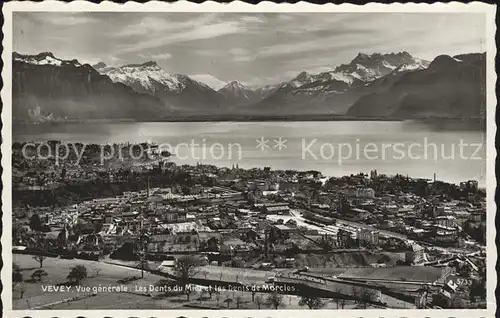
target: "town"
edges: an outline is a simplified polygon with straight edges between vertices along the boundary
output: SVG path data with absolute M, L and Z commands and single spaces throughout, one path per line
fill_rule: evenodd
M 23 144 L 14 143 L 12 156 L 13 196 L 12 204 L 13 286 L 14 307 L 20 309 L 48 308 L 59 309 L 127 308 L 122 305 L 130 302 L 130 308 L 265 309 L 292 308 L 486 308 L 486 193 L 473 179 L 454 184 L 437 180 L 438 172 L 431 172 L 429 180 L 399 174 L 385 175 L 373 170 L 340 177 L 325 177 L 318 171 L 274 170 L 268 167 L 244 169 L 236 164 L 230 167 L 218 167 L 201 163 L 194 166 L 178 165 L 164 155 L 149 156 L 143 160 L 134 158 L 115 158 L 101 166 L 98 145 L 89 145 L 78 163 L 71 157 L 56 161 L 54 155 L 40 159 L 23 156 Z M 89 292 L 77 292 L 74 287 L 63 293 L 43 293 L 46 284 L 64 286 L 73 284 L 90 286 Z M 99 293 L 95 289 L 109 286 L 130 286 L 124 290 Z M 57 141 L 48 144 L 57 149 Z

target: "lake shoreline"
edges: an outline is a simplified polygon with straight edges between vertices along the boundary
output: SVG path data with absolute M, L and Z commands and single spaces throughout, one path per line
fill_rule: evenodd
M 210 123 L 206 122 L 180 123 L 150 122 L 72 123 L 28 125 L 14 126 L 12 141 L 23 142 L 62 140 L 68 143 L 99 144 L 132 144 L 146 142 L 171 145 L 174 154 L 182 157 L 170 159 L 179 164 L 195 165 L 199 162 L 227 167 L 238 164 L 241 168 L 269 167 L 273 169 L 314 170 L 333 176 L 373 170 L 389 174 L 394 172 L 430 178 L 436 173 L 439 180 L 460 181 L 475 179 L 482 183 L 486 172 L 484 159 L 486 155 L 485 134 L 475 123 L 399 121 L 337 121 L 321 122 L 304 121 L 300 122 L 240 122 Z M 461 142 L 468 145 L 463 147 L 463 154 L 452 160 L 448 158 L 453 152 L 458 156 Z M 370 149 L 375 143 L 376 151 L 365 154 L 365 149 Z M 265 143 L 259 149 L 259 140 Z M 478 158 L 483 160 L 470 159 L 473 155 Z M 281 136 L 282 146 L 278 148 Z M 481 146 L 476 154 L 477 145 Z

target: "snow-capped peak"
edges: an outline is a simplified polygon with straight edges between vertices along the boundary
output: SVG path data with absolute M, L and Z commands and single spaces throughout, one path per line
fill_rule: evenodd
M 189 77 L 198 82 L 206 84 L 209 87 L 214 90 L 219 90 L 228 84 L 228 83 L 221 80 L 211 75 L 207 74 L 197 74 L 195 75 L 189 75 Z
M 228 86 L 236 88 L 241 88 L 245 86 L 239 82 L 235 80 L 234 80 L 232 81 L 229 83 L 228 82 Z
M 251 90 L 247 88 L 239 82 L 237 81 L 232 81 L 218 91 L 224 95 L 224 96 L 234 98 L 242 98 L 248 100 L 250 99 L 247 92 Z
M 394 69 L 394 72 L 398 72 L 413 71 L 426 69 L 429 65 L 430 63 L 427 61 L 421 59 L 415 58 L 413 63 L 405 63 Z
M 13 57 L 14 61 L 24 62 L 25 63 L 37 65 L 48 65 L 61 66 L 72 65 L 78 67 L 82 66 L 76 59 L 70 60 L 64 60 L 56 57 L 50 52 L 43 52 L 36 55 L 27 55 L 21 54 L 14 52 Z
M 395 66 L 384 60 L 383 62 L 382 60 L 382 65 L 387 68 L 391 69 L 395 69 L 398 67 L 396 66 Z
M 360 53 L 348 64 L 339 65 L 334 71 L 357 78 L 365 82 L 369 82 L 386 75 L 397 69 L 403 65 L 407 65 L 408 70 L 412 68 L 418 69 L 418 68 L 427 66 L 429 62 L 415 58 L 405 51 L 401 52 L 384 54 L 376 53 L 369 55 L 365 53 Z
M 288 83 L 290 85 L 294 87 L 299 87 L 305 84 L 312 82 L 316 80 L 315 76 L 306 71 L 302 71 L 292 80 Z
M 404 64 L 400 66 L 394 70 L 398 72 L 408 71 L 412 71 L 421 69 L 425 69 L 424 68 L 422 65 L 418 64 Z
M 293 79 L 280 86 L 280 90 L 291 90 L 302 88 L 309 90 L 331 90 L 333 86 L 336 92 L 342 91 L 346 87 L 340 83 L 335 82 L 342 82 L 350 86 L 364 83 L 366 84 L 394 72 L 412 71 L 427 68 L 430 62 L 415 58 L 405 51 L 397 53 L 390 53 L 386 54 L 376 53 L 369 55 L 365 53 L 360 53 L 348 64 L 343 64 L 330 71 L 326 71 L 316 74 L 312 74 L 308 72 L 304 71 L 300 73 Z
M 159 68 L 158 64 L 154 61 L 148 61 L 143 63 L 137 64 L 130 64 L 122 66 L 123 67 L 135 68 L 142 67 Z
M 115 68 L 104 68 L 97 70 L 102 74 L 104 74 L 111 78 L 112 81 L 122 83 L 134 87 L 138 85 L 144 89 L 150 91 L 155 91 L 157 83 L 167 87 L 171 91 L 180 91 L 184 88 L 184 84 L 181 82 L 176 74 L 170 74 L 165 71 L 153 61 L 149 61 L 141 64 L 130 64 Z

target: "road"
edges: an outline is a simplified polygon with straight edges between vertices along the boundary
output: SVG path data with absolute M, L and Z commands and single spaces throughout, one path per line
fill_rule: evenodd
M 389 231 L 383 230 L 378 229 L 369 225 L 357 222 L 344 220 L 342 219 L 332 218 L 336 220 L 336 226 L 330 226 L 323 228 L 317 227 L 325 231 L 329 231 L 328 228 L 337 228 L 350 227 L 367 229 L 372 230 L 378 230 L 381 235 L 389 237 L 393 237 L 405 240 L 408 240 L 408 237 L 406 235 Z M 304 223 L 308 226 L 314 226 L 304 222 L 307 221 L 299 214 L 302 213 L 298 210 L 291 210 L 292 215 L 297 221 L 299 220 Z
M 267 219 L 271 220 L 272 221 L 277 221 L 278 219 L 282 219 L 285 223 L 289 220 L 292 219 L 296 221 L 298 226 L 301 226 L 306 227 L 310 229 L 316 230 L 321 234 L 336 234 L 336 231 L 323 227 L 318 226 L 308 223 L 306 223 L 306 219 L 303 218 L 298 210 L 293 210 L 293 209 L 289 211 L 291 215 L 267 215 Z
M 282 219 L 286 222 L 290 219 L 294 219 L 299 226 L 304 226 L 311 229 L 317 230 L 319 233 L 324 234 L 336 235 L 339 228 L 353 227 L 354 228 L 360 228 L 379 231 L 380 234 L 387 237 L 392 237 L 407 241 L 413 240 L 406 235 L 399 233 L 379 229 L 369 225 L 357 222 L 334 218 L 336 221 L 336 225 L 321 227 L 306 222 L 306 220 L 301 215 L 300 210 L 290 209 L 290 216 L 272 215 L 268 215 L 268 219 L 273 220 Z M 445 254 L 468 254 L 475 251 L 474 249 L 458 248 L 451 247 L 447 248 L 441 247 L 427 243 L 426 245 Z
M 245 285 L 263 285 L 269 277 L 274 277 L 278 272 L 286 270 L 284 269 L 275 269 L 268 271 L 249 269 L 251 268 L 244 268 L 224 267 L 207 265 L 209 266 L 205 266 L 199 267 L 197 272 L 194 277 L 194 278 L 233 283 L 241 283 Z M 171 273 L 168 269 L 164 273 Z

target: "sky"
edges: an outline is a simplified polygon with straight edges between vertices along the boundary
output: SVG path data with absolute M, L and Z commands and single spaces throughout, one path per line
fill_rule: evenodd
M 103 62 L 111 66 L 117 66 L 154 60 L 167 72 L 191 75 L 221 84 L 235 79 L 246 85 L 261 85 L 278 83 L 292 78 L 302 71 L 317 72 L 330 70 L 343 63 L 348 63 L 360 52 L 368 54 L 406 51 L 416 57 L 431 60 L 440 54 L 456 54 L 486 51 L 484 14 L 474 13 L 163 13 L 133 12 L 15 12 L 14 16 L 13 51 L 24 54 L 35 54 L 48 51 L 63 59 L 77 59 L 81 62 L 92 64 Z

